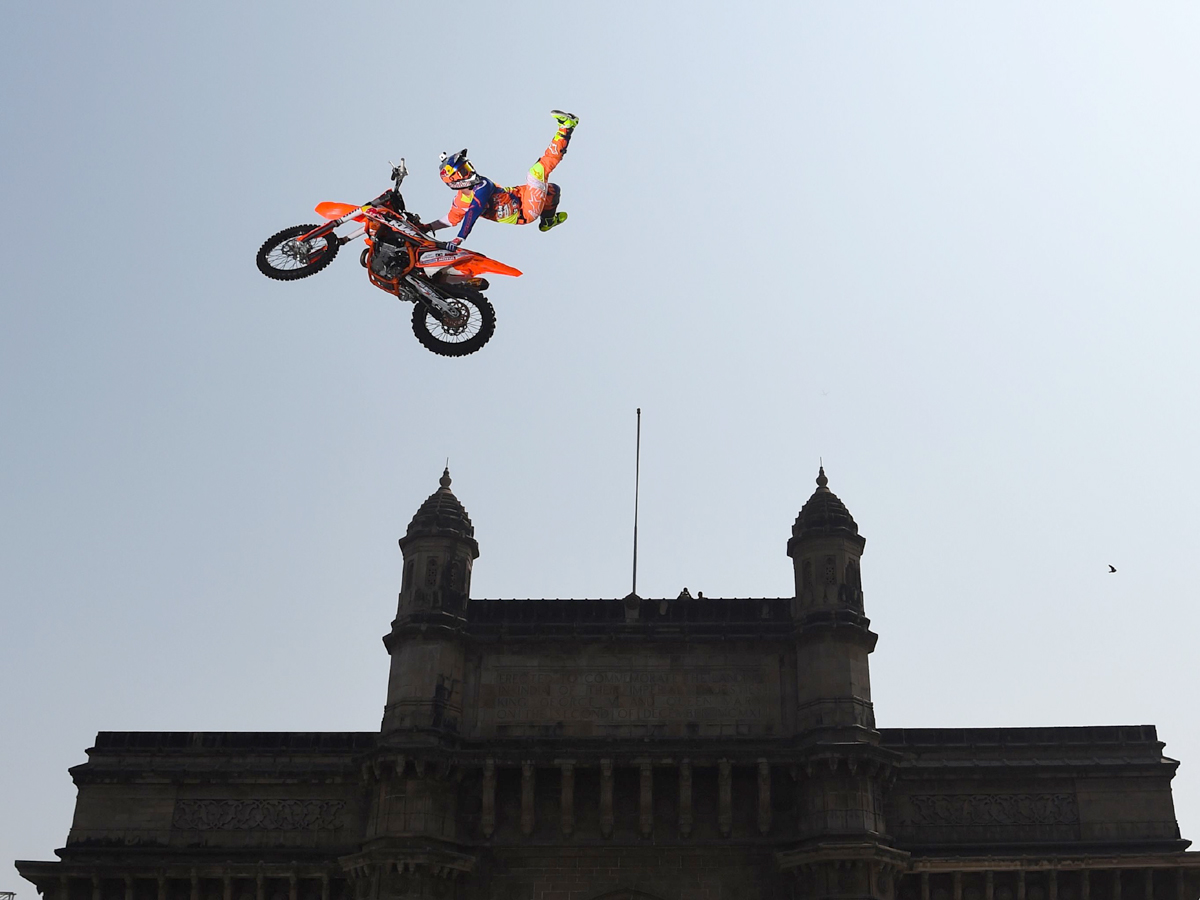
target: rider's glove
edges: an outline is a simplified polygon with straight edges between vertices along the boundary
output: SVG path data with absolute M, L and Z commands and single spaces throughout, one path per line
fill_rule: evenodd
M 453 252 L 457 252 L 462 241 L 462 237 L 456 237 L 447 243 L 446 250 Z

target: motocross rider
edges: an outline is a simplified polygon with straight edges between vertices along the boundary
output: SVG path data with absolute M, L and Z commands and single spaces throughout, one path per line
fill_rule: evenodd
M 440 172 L 442 180 L 456 192 L 451 208 L 444 217 L 421 225 L 429 233 L 461 223 L 458 235 L 448 243 L 448 249 L 454 250 L 467 238 L 479 216 L 502 223 L 528 224 L 538 218 L 540 231 L 545 232 L 565 221 L 568 214 L 557 210 L 561 193 L 559 185 L 546 181 L 565 153 L 573 131 L 579 121 L 577 115 L 554 109 L 551 114 L 559 125 L 554 137 L 543 155 L 529 170 L 525 184 L 506 188 L 499 187 L 491 180 L 477 173 L 467 158 L 466 148 L 452 155 L 442 154 Z

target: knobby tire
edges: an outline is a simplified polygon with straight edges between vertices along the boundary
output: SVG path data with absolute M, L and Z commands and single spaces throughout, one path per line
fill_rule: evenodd
M 285 252 L 288 242 L 319 227 L 315 225 L 296 225 L 282 230 L 265 241 L 260 248 L 256 257 L 257 268 L 268 278 L 283 281 L 297 280 L 315 274 L 330 264 L 340 248 L 340 244 L 333 232 L 315 240 L 324 242 L 324 247 L 311 251 L 309 261 L 305 263 L 299 259 L 293 259 Z M 287 265 L 294 262 L 294 266 Z
M 459 288 L 449 300 L 453 303 L 463 303 L 470 311 L 467 324 L 456 334 L 453 327 L 448 330 L 439 319 L 420 302 L 413 304 L 412 327 L 415 336 L 422 345 L 436 354 L 451 357 L 464 356 L 475 352 L 485 345 L 494 334 L 496 319 L 494 308 L 490 302 L 482 293 Z

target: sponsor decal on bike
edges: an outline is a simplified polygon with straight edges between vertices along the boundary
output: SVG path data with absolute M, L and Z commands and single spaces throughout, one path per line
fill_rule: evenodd
M 469 254 L 462 251 L 455 252 L 440 250 L 430 251 L 421 254 L 418 264 L 423 267 L 432 266 L 441 266 L 448 265 L 453 262 L 466 258 Z

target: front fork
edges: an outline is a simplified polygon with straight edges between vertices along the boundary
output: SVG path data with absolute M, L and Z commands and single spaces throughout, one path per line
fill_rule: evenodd
M 422 279 L 417 278 L 410 274 L 405 276 L 405 280 L 418 292 L 423 303 L 434 311 L 441 318 L 454 312 L 453 307 Z

